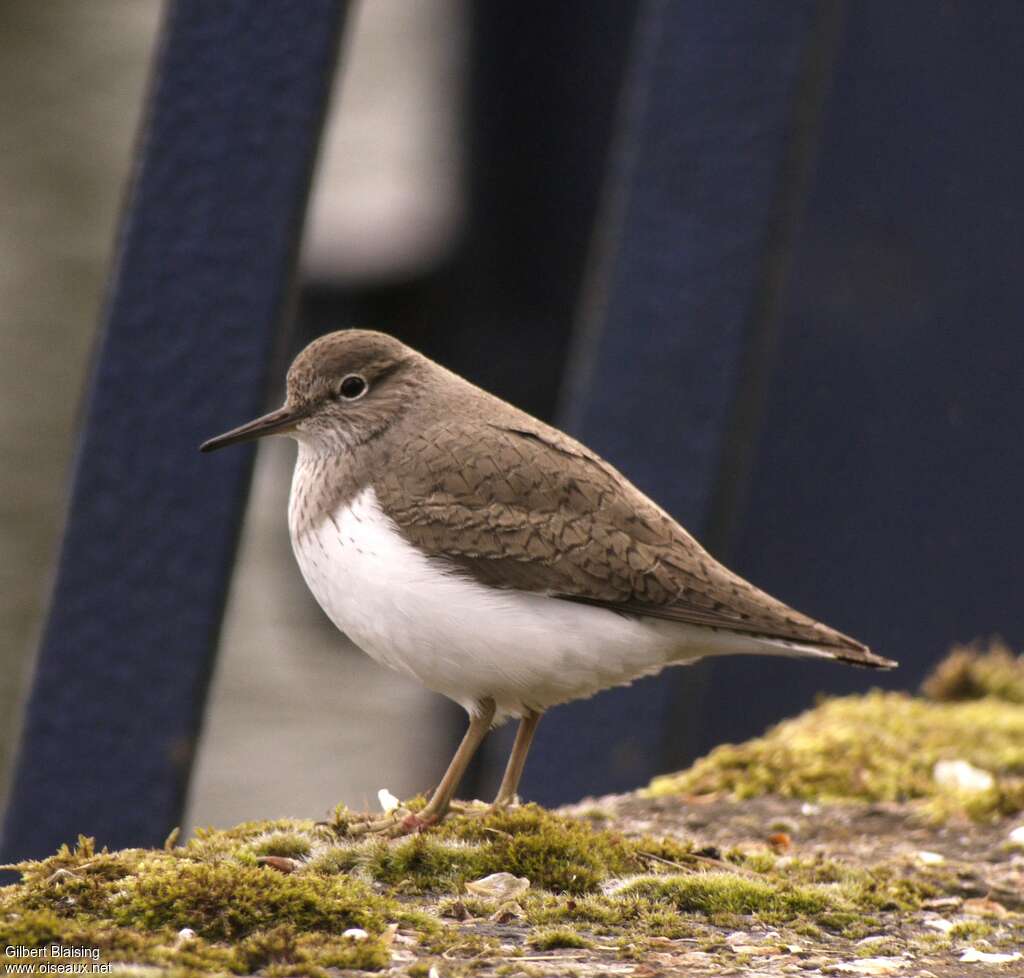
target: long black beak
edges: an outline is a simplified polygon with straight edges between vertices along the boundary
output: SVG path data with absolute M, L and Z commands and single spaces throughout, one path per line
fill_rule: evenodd
M 198 450 L 207 453 L 234 444 L 259 438 L 267 435 L 286 432 L 306 416 L 306 412 L 286 406 L 204 442 Z

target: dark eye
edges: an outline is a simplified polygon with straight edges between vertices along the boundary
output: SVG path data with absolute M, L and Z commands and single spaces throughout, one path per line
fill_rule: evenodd
M 347 399 L 352 400 L 360 398 L 366 391 L 368 387 L 366 380 L 360 375 L 353 374 L 345 377 L 341 382 L 338 389 L 341 396 Z

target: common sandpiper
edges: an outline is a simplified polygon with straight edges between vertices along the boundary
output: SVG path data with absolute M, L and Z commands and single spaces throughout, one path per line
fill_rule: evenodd
M 287 373 L 287 399 L 281 408 L 202 444 L 203 452 L 272 434 L 288 434 L 299 443 L 287 515 L 291 542 L 303 578 L 325 613 L 364 653 L 459 703 L 469 713 L 469 729 L 424 809 L 364 823 L 364 829 L 393 835 L 419 830 L 445 817 L 473 754 L 492 727 L 512 716 L 520 719 L 517 735 L 494 806 L 514 803 L 528 751 L 541 715 L 551 707 L 709 656 L 750 653 L 836 660 L 866 667 L 892 668 L 896 663 L 761 591 L 716 561 L 684 528 L 601 457 L 573 438 L 479 388 L 386 334 L 354 329 L 327 334 L 303 349 Z

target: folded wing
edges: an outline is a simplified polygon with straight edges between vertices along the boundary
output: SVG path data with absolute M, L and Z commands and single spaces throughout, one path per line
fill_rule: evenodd
M 620 613 L 679 621 L 816 647 L 855 664 L 884 667 L 895 664 L 870 652 L 863 644 L 794 610 L 740 578 L 712 558 L 691 535 L 605 461 L 563 433 L 524 416 L 503 424 L 455 420 L 430 426 L 409 442 L 404 458 L 397 459 L 373 482 L 383 505 L 410 543 L 482 583 L 601 606 Z

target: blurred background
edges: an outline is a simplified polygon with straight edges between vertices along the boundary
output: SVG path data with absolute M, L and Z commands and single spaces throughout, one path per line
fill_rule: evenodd
M 20 702 L 40 633 L 60 537 L 80 402 L 109 272 L 119 205 L 123 196 L 160 14 L 160 3 L 105 1 L 84 5 L 71 2 L 44 4 L 16 0 L 0 5 L 0 129 L 3 133 L 0 160 L 0 285 L 3 297 L 0 315 L 0 433 L 3 462 L 2 509 L 0 513 L 0 723 L 0 760 L 6 784 L 21 713 Z
M 714 552 L 760 586 L 906 664 L 883 678 L 823 665 L 748 659 L 693 668 L 647 683 L 656 738 L 638 736 L 613 693 L 541 727 L 526 794 L 551 802 L 629 786 L 803 708 L 819 690 L 838 693 L 880 684 L 911 689 L 950 644 L 995 634 L 1024 643 L 1019 561 L 1024 529 L 1019 503 L 1024 447 L 1019 431 L 1024 295 L 1024 86 L 1018 66 L 1024 14 L 1016 3 L 782 4 L 765 22 L 807 17 L 808 50 L 784 51 L 788 65 L 750 57 L 710 13 L 707 35 L 665 54 L 676 25 L 670 3 L 469 4 L 463 0 L 363 0 L 350 9 L 302 238 L 293 322 L 268 401 L 278 399 L 287 357 L 320 333 L 352 324 L 384 328 L 533 413 L 571 427 L 693 528 Z M 0 531 L 0 784 L 7 785 L 60 542 L 84 392 L 162 16 L 156 0 L 6 0 L 0 7 L 0 295 L 0 425 L 4 471 Z M 284 514 L 294 447 L 277 439 L 260 445 L 188 798 L 188 826 L 372 805 L 381 786 L 402 797 L 431 788 L 464 724 L 450 704 L 372 663 L 337 634 L 307 594 L 290 554 Z M 786 105 L 779 146 L 755 123 L 727 133 L 711 107 L 730 98 L 741 113 L 762 95 Z M 604 782 L 556 778 L 554 761 L 577 753 L 594 769 L 592 731 L 612 729 Z M 469 793 L 487 795 L 504 761 L 499 737 L 483 756 Z M 691 433 L 717 412 L 723 417 L 714 445 Z M 729 327 L 738 354 L 728 367 L 714 343 Z M 712 339 L 676 346 L 664 329 L 701 332 Z M 736 172 L 721 169 L 715 141 L 730 140 Z M 747 292 L 718 268 L 741 264 Z M 706 387 L 728 403 L 690 396 Z M 678 221 L 660 220 L 667 199 Z

